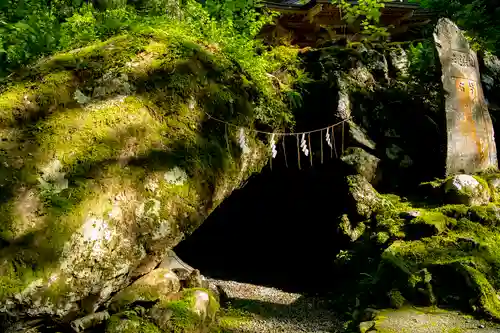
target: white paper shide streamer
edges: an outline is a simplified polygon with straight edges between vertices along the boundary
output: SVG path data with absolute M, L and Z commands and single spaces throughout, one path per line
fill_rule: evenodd
M 243 153 L 244 154 L 248 153 L 250 150 L 246 142 L 245 131 L 244 133 L 244 128 L 240 128 L 238 141 L 241 149 L 242 149 Z
M 307 156 L 309 155 L 309 149 L 307 148 L 307 144 L 305 138 L 305 134 L 306 133 L 302 134 L 301 141 L 301 145 L 300 145 L 302 150 L 306 157 Z
M 272 134 L 271 136 L 270 143 L 272 154 L 272 158 L 275 158 L 277 156 L 277 152 L 275 139 L 275 134 Z
M 329 147 L 332 148 L 331 138 L 330 136 L 329 129 L 327 129 L 326 134 L 326 141 Z

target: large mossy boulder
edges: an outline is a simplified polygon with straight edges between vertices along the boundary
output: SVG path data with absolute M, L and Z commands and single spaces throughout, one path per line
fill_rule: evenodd
M 216 206 L 254 172 L 259 172 L 268 160 L 267 146 L 250 131 L 226 126 L 209 118 L 207 113 L 250 129 L 257 117 L 278 122 L 286 108 L 279 91 L 264 74 L 256 82 L 254 73 L 247 73 L 219 48 L 204 41 L 190 30 L 188 23 L 166 22 L 159 26 L 134 27 L 134 32 L 42 60 L 21 73 L 13 74 L 0 90 L 0 312 L 19 319 L 25 316 L 70 319 L 94 312 L 114 294 L 158 265 L 167 252 L 198 227 Z
M 491 198 L 490 191 L 487 183 L 482 178 L 464 174 L 450 177 L 444 184 L 445 199 L 447 203 L 454 204 L 477 205 L 485 205 L 489 203 Z

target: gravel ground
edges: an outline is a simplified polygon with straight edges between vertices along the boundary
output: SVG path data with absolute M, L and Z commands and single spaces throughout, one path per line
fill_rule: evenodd
M 316 298 L 293 293 L 288 293 L 277 289 L 232 281 L 208 280 L 212 287 L 219 286 L 227 296 L 227 300 L 222 303 L 225 314 L 221 319 L 222 333 L 265 333 L 269 332 L 278 333 L 284 332 L 291 333 L 329 333 L 341 331 L 341 324 L 334 313 L 328 309 L 326 301 Z

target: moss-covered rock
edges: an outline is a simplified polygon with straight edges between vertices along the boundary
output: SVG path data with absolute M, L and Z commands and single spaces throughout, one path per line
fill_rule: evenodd
M 372 214 L 381 208 L 383 204 L 383 200 L 378 193 L 367 180 L 367 179 L 360 175 L 350 175 L 346 177 L 349 190 L 348 197 L 353 210 L 354 216 L 365 220 L 370 218 Z
M 492 201 L 497 202 L 500 200 L 500 176 L 496 173 L 492 174 L 489 174 L 483 175 L 484 179 L 486 180 L 491 192 L 492 197 Z
M 345 251 L 350 253 L 351 259 L 343 262 L 343 271 L 353 270 L 364 277 L 353 290 L 353 299 L 359 299 L 362 306 L 399 307 L 410 304 L 447 306 L 491 318 L 500 319 L 500 298 L 497 291 L 500 285 L 500 251 L 498 238 L 500 217 L 500 209 L 494 202 L 481 206 L 470 206 L 462 204 L 441 206 L 420 201 L 414 201 L 394 195 L 381 195 L 382 204 L 369 220 L 364 221 L 365 228 L 362 240 L 351 244 Z M 344 217 L 344 224 L 349 227 L 351 218 L 360 216 L 354 211 Z
M 364 149 L 356 147 L 351 147 L 346 150 L 341 158 L 343 162 L 347 164 L 351 168 L 353 172 L 361 175 L 365 177 L 371 184 L 376 185 L 380 180 L 381 176 L 380 159 L 366 152 Z
M 94 311 L 114 294 L 135 279 L 156 267 L 166 252 L 199 226 L 210 212 L 251 174 L 260 170 L 268 160 L 268 147 L 250 131 L 243 131 L 245 143 L 243 148 L 239 128 L 225 126 L 209 118 L 208 114 L 250 129 L 258 117 L 261 124 L 280 126 L 290 116 L 280 90 L 275 87 L 271 79 L 247 73 L 219 48 L 214 47 L 190 30 L 188 24 L 167 21 L 135 27 L 131 33 L 44 59 L 24 72 L 13 75 L 0 90 L 0 311 L 17 316 L 81 316 Z
M 115 312 L 119 312 L 125 308 L 128 305 L 138 301 L 144 301 L 155 302 L 160 299 L 164 299 L 171 293 L 177 293 L 180 289 L 180 282 L 177 276 L 171 271 L 168 269 L 160 268 L 152 271 L 139 279 L 113 297 L 111 301 L 110 308 Z
M 407 302 L 405 298 L 398 289 L 394 289 L 390 291 L 388 295 L 390 300 L 391 305 L 395 308 L 402 308 L 405 304 Z
M 446 197 L 446 201 L 451 204 L 480 205 L 484 205 L 490 202 L 491 197 L 488 185 L 483 179 L 469 175 L 458 175 L 449 178 L 444 185 L 444 189 Z
M 362 222 L 357 223 L 356 225 L 352 225 L 347 215 L 345 213 L 340 219 L 339 228 L 342 233 L 350 238 L 350 240 L 354 242 L 360 238 L 364 232 L 366 228 L 366 225 Z
M 82 318 L 77 319 L 71 322 L 71 328 L 76 332 L 82 332 L 84 331 L 100 325 L 104 322 L 111 318 L 108 311 L 103 311 L 96 313 L 90 314 Z
M 382 256 L 383 262 L 395 267 L 401 273 L 394 273 L 393 277 L 398 277 L 406 290 L 419 293 L 427 299 L 429 303 L 440 302 L 449 303 L 456 306 L 461 305 L 478 312 L 496 318 L 500 318 L 500 302 L 496 292 L 499 279 L 497 268 L 500 261 L 497 236 L 496 230 L 465 219 L 460 219 L 454 227 L 452 231 L 448 231 L 446 235 L 439 235 L 412 241 L 396 241 L 385 250 Z
M 172 295 L 169 299 L 161 301 L 151 309 L 150 316 L 155 324 L 160 328 L 166 331 L 178 333 L 198 333 L 207 332 L 210 327 L 214 322 L 215 316 L 219 309 L 218 303 L 210 291 L 201 289 L 187 289 L 176 295 Z

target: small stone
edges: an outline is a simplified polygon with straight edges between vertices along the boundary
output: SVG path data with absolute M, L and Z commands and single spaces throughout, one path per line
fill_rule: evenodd
M 484 329 L 485 327 L 485 325 L 481 324 L 477 326 L 479 327 L 477 328 Z
M 399 216 L 402 218 L 409 220 L 415 219 L 421 215 L 421 212 L 413 210 L 414 211 L 402 212 L 401 212 Z
M 356 147 L 352 147 L 347 149 L 341 159 L 345 164 L 349 165 L 352 170 L 353 171 L 365 177 L 370 183 L 374 185 L 380 181 L 381 175 L 380 163 L 380 159 L 370 154 L 361 148 Z
M 444 185 L 444 189 L 447 203 L 453 204 L 478 205 L 485 205 L 489 203 L 490 199 L 490 193 L 488 188 L 471 175 L 461 174 L 448 179 Z
M 402 158 L 404 150 L 398 146 L 394 144 L 393 143 L 390 147 L 386 148 L 386 154 L 388 158 L 392 160 L 397 160 Z
M 340 218 L 339 228 L 341 232 L 349 237 L 350 237 L 351 241 L 353 242 L 359 239 L 363 234 L 366 229 L 366 225 L 365 224 L 361 222 L 354 225 L 351 223 L 347 215 L 345 214 Z
M 185 282 L 185 288 L 205 288 L 209 286 L 205 283 L 203 278 L 199 270 L 195 269 L 189 274 Z
M 81 332 L 96 326 L 109 319 L 110 317 L 109 313 L 107 311 L 103 311 L 103 312 L 94 313 L 86 316 L 82 318 L 72 321 L 71 324 L 72 329 L 76 332 Z
M 375 325 L 375 322 L 373 321 L 367 321 L 359 324 L 359 332 L 362 333 L 366 333 L 370 331 Z
M 362 147 L 371 150 L 375 150 L 376 146 L 375 142 L 368 136 L 365 130 L 360 127 L 353 121 L 350 120 L 346 122 L 347 128 L 347 133 L 346 140 L 352 144 L 358 145 Z
M 90 102 L 91 100 L 91 98 L 87 96 L 86 96 L 78 89 L 77 89 L 74 94 L 74 99 L 80 104 L 86 104 Z
M 375 211 L 376 211 L 381 207 L 383 202 L 378 193 L 368 181 L 363 176 L 359 175 L 351 175 L 346 177 L 349 190 L 348 196 L 354 213 L 360 217 L 364 219 L 369 219 Z

